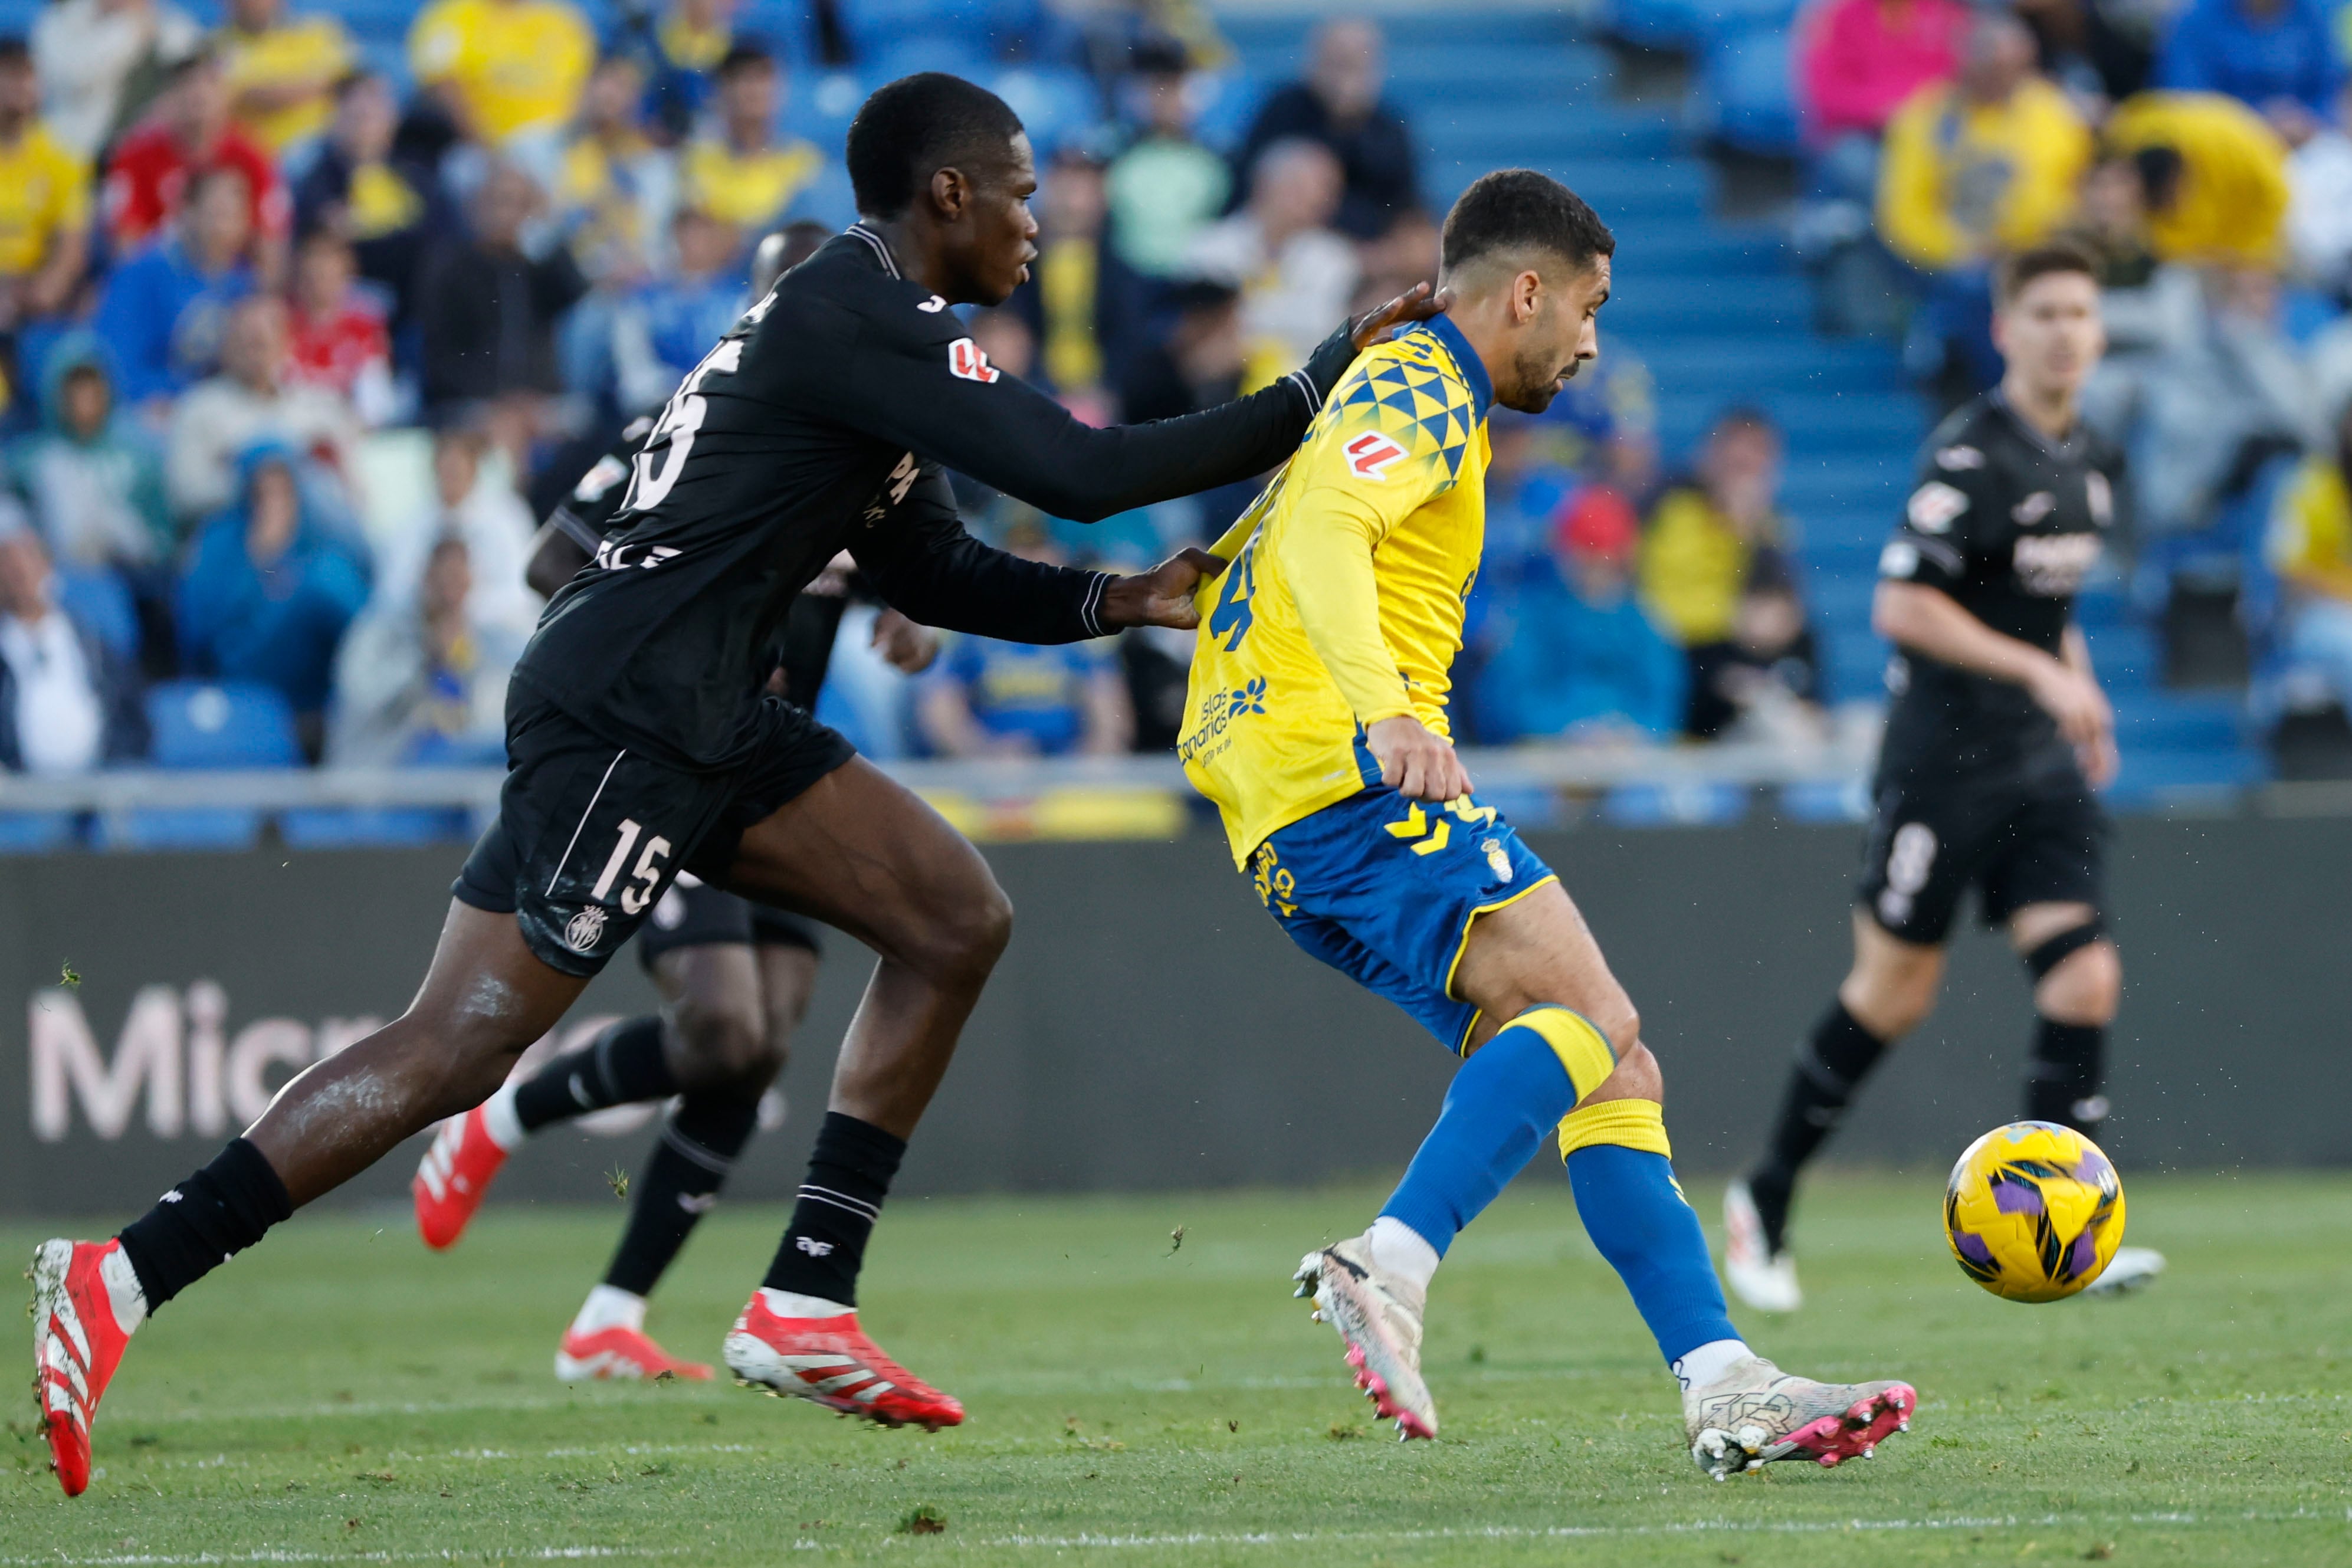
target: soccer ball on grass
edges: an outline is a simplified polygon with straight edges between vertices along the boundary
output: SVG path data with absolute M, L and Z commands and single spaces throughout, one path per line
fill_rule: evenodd
M 1980 1137 L 1963 1152 L 1951 1173 L 1944 1204 L 1948 1239 L 1959 1268 L 1986 1289 L 2009 1300 L 2046 1303 L 2074 1295 L 2097 1279 L 2115 1256 L 2125 1230 L 2126 1205 L 2117 1173 L 2102 1150 L 2081 1133 L 2053 1123 L 2027 1121 L 1999 1127 Z

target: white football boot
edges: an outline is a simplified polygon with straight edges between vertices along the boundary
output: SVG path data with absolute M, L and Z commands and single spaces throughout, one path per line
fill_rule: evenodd
M 1788 1313 L 1799 1310 L 1803 1302 L 1792 1255 L 1786 1250 L 1771 1252 L 1749 1186 L 1743 1181 L 1735 1181 L 1726 1189 L 1724 1204 L 1726 1243 L 1723 1271 L 1733 1292 L 1748 1306 L 1765 1312 Z
M 1342 1339 L 1357 1385 L 1373 1401 L 1379 1417 L 1396 1420 L 1401 1439 L 1435 1437 L 1438 1425 L 1433 1402 L 1419 1370 L 1426 1289 L 1375 1267 L 1368 1237 L 1358 1237 L 1306 1255 L 1294 1276 L 1297 1296 L 1316 1300 L 1315 1320 L 1331 1324 Z
M 1854 1384 L 1824 1384 L 1784 1373 L 1767 1359 L 1752 1356 L 1733 1364 L 1715 1382 L 1685 1394 L 1686 1433 L 1695 1462 L 1717 1480 L 1779 1460 L 1809 1459 L 1827 1468 L 1851 1458 L 1871 1458 L 1879 1441 L 1907 1428 L 1917 1404 L 1916 1391 L 1907 1383 L 1887 1380 Z
M 2086 1296 L 2116 1297 L 2138 1289 L 2150 1282 L 2167 1268 L 2167 1261 L 2162 1254 L 2151 1248 L 2132 1247 L 2119 1247 L 2105 1270 L 2080 1292 Z

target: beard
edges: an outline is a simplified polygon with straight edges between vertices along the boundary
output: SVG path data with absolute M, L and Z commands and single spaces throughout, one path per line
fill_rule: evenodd
M 1514 359 L 1512 388 L 1497 391 L 1496 401 L 1512 410 L 1528 414 L 1541 414 L 1547 410 L 1560 390 L 1560 375 L 1556 356 L 1525 350 Z M 1572 380 L 1580 367 L 1580 362 L 1571 361 L 1565 375 Z

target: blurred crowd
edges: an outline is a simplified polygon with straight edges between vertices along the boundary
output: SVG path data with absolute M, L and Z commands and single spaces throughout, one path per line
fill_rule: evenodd
M 781 226 L 802 255 L 852 217 L 838 148 L 849 104 L 801 102 L 812 77 L 851 64 L 867 79 L 938 65 L 998 83 L 1030 121 L 1041 170 L 1039 262 L 1016 297 L 970 323 L 987 353 L 1095 423 L 1180 416 L 1271 382 L 1349 313 L 1435 275 L 1438 224 L 1423 196 L 1413 131 L 1384 96 L 1383 37 L 1364 20 L 1327 22 L 1292 79 L 1238 101 L 1226 50 L 1204 15 L 1173 0 L 1058 15 L 1021 0 L 933 13 L 919 0 L 845 0 L 779 14 L 803 35 L 765 39 L 737 25 L 732 0 L 680 0 L 595 21 L 567 0 L 434 0 L 410 21 L 401 59 L 370 54 L 331 11 L 236 0 L 210 32 L 165 0 L 51 0 L 25 37 L 0 40 L 0 766 L 52 773 L 179 756 L 171 735 L 251 723 L 201 748 L 207 760 L 430 766 L 499 760 L 503 682 L 541 608 L 521 571 L 534 522 L 631 416 L 657 405 L 741 310 L 750 247 Z M 1460 708 L 1465 737 L 1488 742 L 1816 731 L 1822 691 L 1774 501 L 1779 441 L 1763 415 L 1728 414 L 1689 476 L 1660 473 L 1646 378 L 1633 354 L 1615 351 L 1544 418 L 1496 418 L 1488 568 L 1475 595 Z M 955 638 L 932 671 L 909 681 L 866 648 L 862 611 L 849 616 L 824 712 L 877 756 L 1096 752 L 1172 746 L 1190 648 L 1171 633 L 1049 650 Z M 1214 538 L 1249 499 L 1244 486 L 1079 528 L 969 484 L 961 496 L 974 531 L 1035 557 L 1126 568 Z
M 2001 253 L 2055 236 L 2075 238 L 2097 258 L 2106 288 L 2111 354 L 2087 395 L 2087 416 L 2130 451 L 2138 491 L 2134 588 L 2171 629 L 2176 679 L 2230 673 L 2179 668 L 2200 616 L 2233 620 L 2270 701 L 2352 697 L 2352 524 L 2345 482 L 2352 464 L 2352 9 L 2321 0 L 2016 0 L 2012 7 L 1940 0 L 1822 0 L 1800 18 L 1795 67 L 1811 173 L 1798 232 L 1818 271 L 1822 323 L 1834 331 L 1901 332 L 1910 369 L 1949 404 L 1996 380 L 1988 276 Z

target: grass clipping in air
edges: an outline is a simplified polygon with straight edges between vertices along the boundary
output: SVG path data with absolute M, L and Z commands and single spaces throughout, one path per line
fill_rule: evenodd
M 2137 1298 L 2020 1307 L 1970 1285 L 1943 1250 L 1937 1173 L 1826 1179 L 1808 1192 L 1798 1233 L 1809 1307 L 1786 1321 L 1734 1313 L 1758 1349 L 1812 1376 L 1908 1376 L 1924 1397 L 1914 1432 L 1834 1472 L 1790 1464 L 1717 1485 L 1690 1464 L 1673 1385 L 1614 1277 L 1586 1243 L 1556 1166 L 1519 1184 L 1454 1247 L 1433 1289 L 1425 1366 L 1444 1422 L 1440 1442 L 1400 1444 L 1349 1384 L 1336 1337 L 1288 1295 L 1287 1275 L 1309 1246 L 1361 1229 L 1380 1191 L 1184 1196 L 1185 1244 L 1171 1257 L 1170 1198 L 947 1200 L 894 1205 L 879 1228 L 859 1299 L 866 1325 L 889 1352 L 969 1406 L 962 1429 L 891 1432 L 714 1383 L 561 1387 L 549 1371 L 558 1335 L 610 1252 L 617 1217 L 593 1178 L 577 1211 L 489 1203 L 464 1247 L 438 1257 L 352 1213 L 306 1215 L 142 1328 L 100 1415 L 91 1491 L 68 1504 L 47 1473 L 29 1405 L 10 1412 L 14 1476 L 0 1479 L 0 1562 L 635 1560 L 739 1564 L 950 1555 L 992 1563 L 1536 1564 L 2045 1563 L 2344 1564 L 2352 1549 L 2352 1177 L 2335 1173 L 2237 1179 L 2133 1178 L 2130 1241 L 2167 1251 L 2170 1271 Z M 655 1299 L 648 1329 L 678 1356 L 709 1361 L 772 1247 L 783 1211 L 740 1205 L 714 1213 Z M 0 1241 L 27 1255 L 47 1228 L 16 1226 Z M 1719 1190 L 1692 1180 L 1690 1196 L 1712 1223 Z

